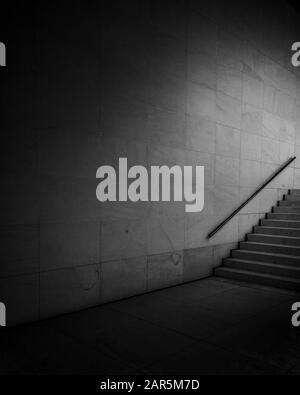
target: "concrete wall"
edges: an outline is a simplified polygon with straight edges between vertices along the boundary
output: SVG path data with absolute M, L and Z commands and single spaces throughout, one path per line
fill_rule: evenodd
M 36 320 L 208 276 L 229 252 L 289 188 L 300 186 L 299 70 L 291 66 L 291 43 L 300 40 L 299 15 L 283 1 L 151 1 L 117 1 L 104 8 L 104 2 L 73 2 L 72 9 L 54 1 L 48 7 L 39 5 L 25 18 L 12 11 L 3 41 L 7 41 L 7 68 L 0 70 L 1 83 L 5 86 L 5 143 L 1 145 L 2 199 L 1 254 L 4 258 L 0 266 L 0 301 L 6 303 L 8 324 Z M 96 199 L 96 169 L 103 164 L 116 164 L 120 156 L 128 157 L 129 165 L 205 165 L 205 210 L 198 214 L 186 214 L 182 203 L 99 203 Z M 208 242 L 207 233 L 234 209 L 287 159 L 296 153 L 299 159 L 256 198 L 216 236 Z

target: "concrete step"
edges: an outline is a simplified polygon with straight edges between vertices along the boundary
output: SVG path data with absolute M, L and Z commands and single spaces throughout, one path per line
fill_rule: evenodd
M 282 200 L 278 202 L 279 206 L 289 207 L 292 206 L 299 206 L 300 208 L 300 200 Z
M 300 190 L 298 189 L 294 189 L 290 191 L 290 193 L 285 196 L 300 196 Z
M 223 260 L 223 266 L 219 268 L 215 269 L 215 275 L 218 276 L 241 281 L 250 282 L 276 287 L 300 291 L 300 189 L 291 191 L 288 195 L 285 195 L 283 200 L 278 203 L 266 217 L 260 221 L 260 225 L 254 227 L 254 232 L 247 235 L 246 240 L 239 243 L 239 249 L 231 251 L 231 257 Z
M 296 256 L 284 254 L 269 252 L 258 251 L 247 249 L 236 249 L 231 252 L 232 258 L 254 261 L 273 263 L 282 265 L 286 265 L 300 267 L 300 256 Z
M 299 237 L 300 239 L 300 228 L 290 228 L 286 227 L 280 228 L 282 227 L 255 226 L 254 229 L 254 233 L 258 234 L 277 235 L 282 236 Z
M 300 291 L 300 280 L 291 278 L 289 277 L 277 276 L 251 271 L 240 270 L 226 267 L 222 267 L 215 269 L 215 275 L 220 277 L 232 279 L 241 281 L 250 282 L 280 288 L 288 289 L 296 291 Z
M 296 278 L 300 279 L 300 266 L 298 267 L 264 262 L 244 260 L 231 258 L 227 258 L 229 259 L 225 259 L 223 263 L 225 267 L 234 268 L 241 270 L 251 271 L 268 274 L 278 276 L 282 276 L 287 277 Z
M 300 249 L 300 238 L 298 237 L 282 236 L 275 235 L 261 234 L 252 233 L 247 235 L 247 240 L 251 242 L 266 243 L 273 244 L 277 244 L 291 246 L 299 246 Z
M 261 225 L 264 226 L 276 227 L 285 228 L 285 227 L 290 228 L 300 228 L 300 221 L 279 220 L 273 219 L 262 219 L 261 221 Z
M 284 196 L 284 200 L 290 201 L 288 200 L 295 201 L 300 201 L 300 194 L 288 194 L 290 195 L 286 195 Z
M 278 213 L 300 213 L 300 206 L 296 206 L 292 205 L 294 206 L 277 206 L 273 207 L 273 212 Z
M 274 213 L 272 212 L 267 214 L 267 219 L 271 219 L 288 220 L 295 220 L 299 221 L 300 219 L 300 212 L 299 214 L 295 213 L 277 213 L 279 212 Z
M 269 253 L 280 254 L 298 256 L 300 259 L 300 247 L 296 246 L 286 245 L 277 244 L 265 243 L 254 242 L 248 241 L 243 241 L 245 242 L 240 242 L 240 248 L 245 250 L 260 251 Z

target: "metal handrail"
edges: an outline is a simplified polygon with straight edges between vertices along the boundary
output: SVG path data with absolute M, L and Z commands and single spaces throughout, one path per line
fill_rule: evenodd
M 221 223 L 211 232 L 208 234 L 207 238 L 209 239 L 212 237 L 221 229 L 237 214 L 264 188 L 275 178 L 287 167 L 296 159 L 296 157 L 292 157 L 276 171 L 276 173 L 272 176 L 260 187 L 242 204 L 230 215 Z

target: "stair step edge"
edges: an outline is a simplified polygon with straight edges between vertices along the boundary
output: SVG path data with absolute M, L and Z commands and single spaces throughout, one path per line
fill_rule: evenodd
M 277 219 L 264 218 L 261 220 L 265 221 L 280 222 L 295 222 L 300 223 L 300 220 L 293 220 Z M 275 214 L 279 214 L 281 213 L 277 213 Z
M 266 214 L 275 214 L 280 216 L 289 215 L 300 215 L 300 211 L 299 213 L 291 212 L 274 212 L 272 211 Z
M 284 227 L 279 227 L 260 225 L 256 225 L 255 228 L 269 229 L 284 230 L 295 230 L 300 231 L 300 228 L 296 228 Z
M 232 261 L 237 262 L 248 263 L 259 266 L 264 266 L 277 268 L 281 268 L 283 269 L 299 271 L 300 273 L 300 267 L 291 266 L 287 265 L 283 265 L 266 262 L 258 261 L 254 261 L 241 259 L 235 258 L 227 258 L 223 260 L 226 261 Z
M 241 251 L 244 253 L 256 254 L 260 254 L 268 256 L 274 256 L 282 258 L 291 258 L 300 259 L 300 256 L 295 255 L 291 255 L 268 252 L 258 251 L 247 250 L 235 249 L 231 251 Z
M 257 235 L 265 237 L 280 238 L 289 239 L 293 239 L 300 240 L 300 237 L 291 236 L 281 235 L 274 235 L 262 234 L 248 233 L 248 235 L 253 235 L 257 236 Z
M 276 244 L 260 242 L 244 241 L 240 242 L 243 243 L 245 243 L 253 245 L 260 244 L 258 245 L 262 245 L 274 247 L 279 247 L 277 246 L 288 248 L 295 248 L 300 250 L 300 246 L 292 245 Z
M 289 277 L 280 276 L 267 274 L 258 272 L 250 271 L 243 270 L 230 268 L 225 267 L 221 267 L 216 269 L 216 270 L 220 269 L 223 271 L 248 275 L 252 276 L 256 276 L 261 278 L 265 278 L 283 281 L 288 282 L 295 283 L 300 285 L 300 279 L 296 279 Z

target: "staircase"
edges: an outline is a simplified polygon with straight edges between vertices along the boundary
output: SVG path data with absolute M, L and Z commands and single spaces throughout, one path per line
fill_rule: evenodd
M 254 283 L 296 291 L 300 291 L 300 190 L 293 190 L 280 201 L 276 207 L 273 207 L 272 211 L 266 215 L 266 219 L 262 219 L 259 226 L 255 226 L 252 233 L 247 235 L 245 241 L 239 243 L 239 248 L 231 252 L 231 256 L 223 260 L 223 266 L 215 269 L 215 275 L 219 277 Z

